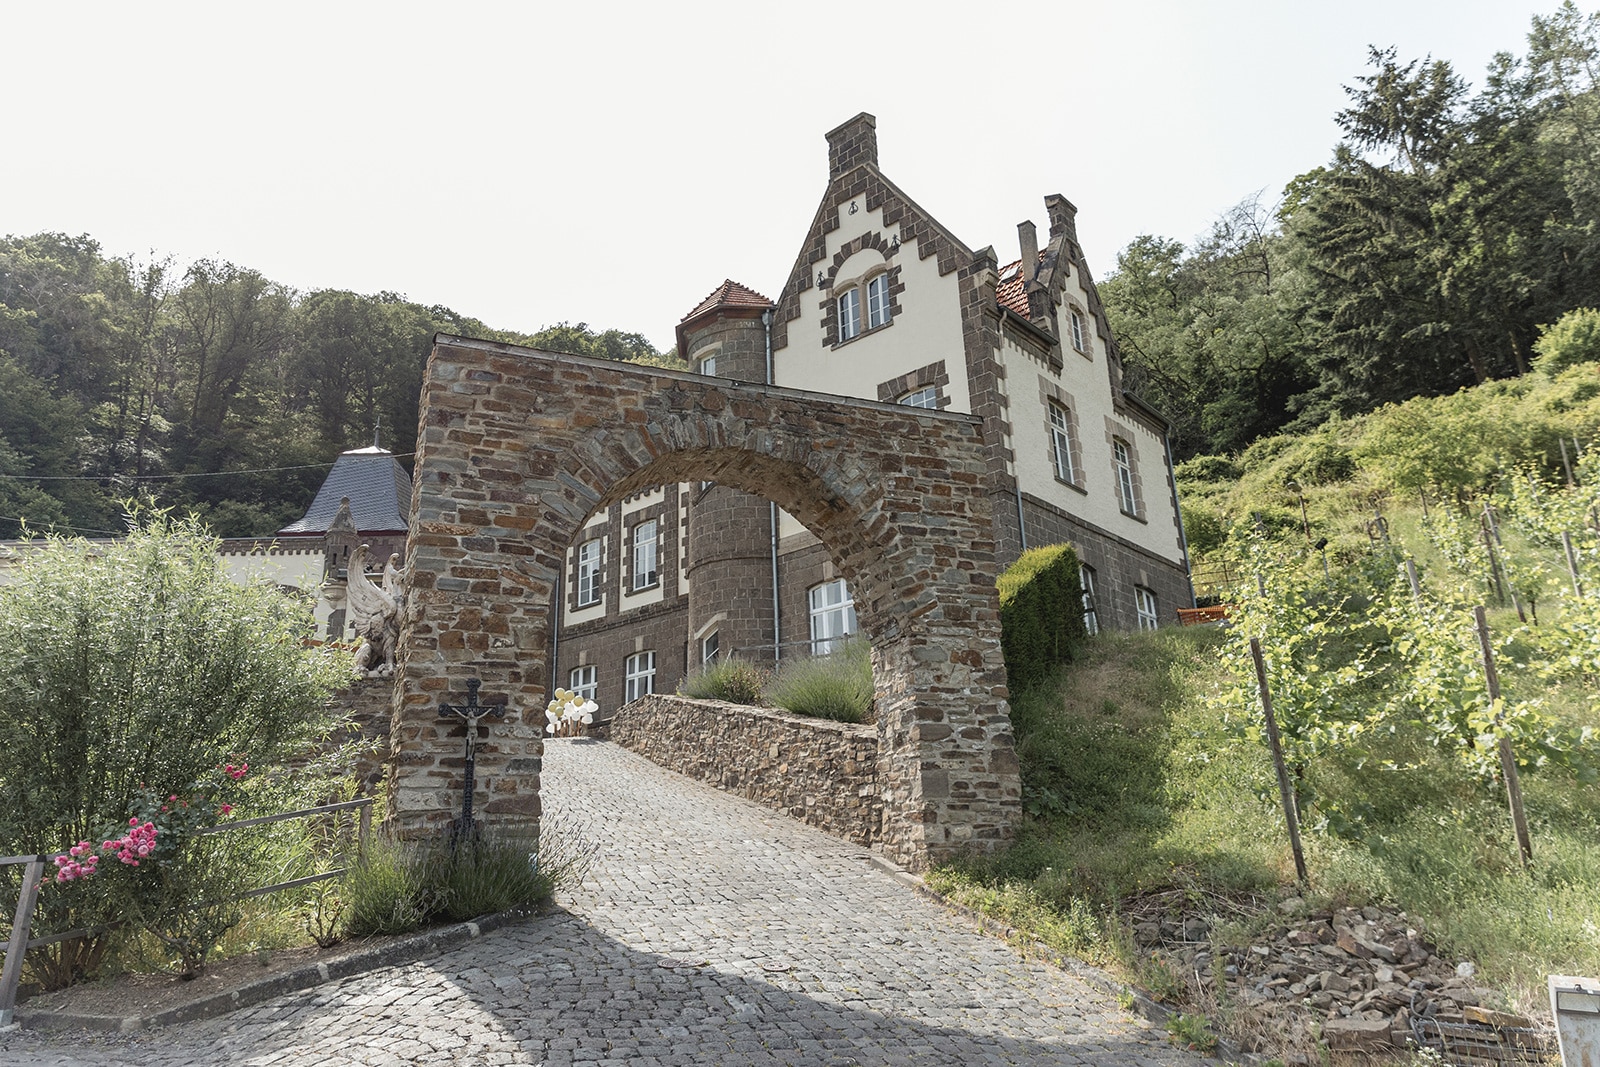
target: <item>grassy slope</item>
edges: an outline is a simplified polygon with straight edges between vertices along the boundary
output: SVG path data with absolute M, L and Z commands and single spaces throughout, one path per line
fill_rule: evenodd
M 1030 819 L 1015 845 L 1003 855 L 935 874 L 939 887 L 1067 951 L 1160 982 L 1131 950 L 1121 922 L 1140 895 L 1180 889 L 1197 898 L 1289 887 L 1292 869 L 1266 752 L 1238 737 L 1203 699 L 1222 681 L 1215 657 L 1225 634 L 1193 630 L 1099 637 L 1049 685 L 1017 696 L 1014 705 Z M 1541 1006 L 1546 972 L 1600 974 L 1600 787 L 1553 768 L 1534 771 L 1523 779 L 1537 863 L 1528 874 L 1518 864 L 1500 788 L 1469 776 L 1420 738 L 1401 731 L 1384 740 L 1381 760 L 1333 751 L 1311 765 L 1306 783 L 1317 800 L 1305 814 L 1306 845 L 1316 894 L 1395 905 L 1423 924 L 1445 952 L 1470 958 L 1522 1008 Z M 1440 460 L 1507 400 L 1505 387 L 1433 402 L 1419 419 L 1406 412 L 1259 443 L 1240 457 L 1195 460 L 1181 469 L 1186 515 L 1199 514 L 1200 566 L 1237 555 L 1240 538 L 1255 530 L 1293 547 L 1319 577 L 1321 560 L 1306 545 L 1296 485 L 1302 488 L 1313 538 L 1327 537 L 1327 557 L 1334 576 L 1371 558 L 1370 520 L 1381 510 L 1393 540 L 1416 560 L 1426 583 L 1463 584 L 1475 577 L 1452 572 L 1422 528 L 1422 494 L 1395 477 L 1420 463 L 1469 473 L 1426 494 L 1435 512 L 1450 497 L 1475 510 L 1496 472 L 1534 463 L 1555 485 L 1560 466 L 1554 447 L 1521 451 L 1519 443 L 1596 430 L 1592 382 L 1583 377 L 1582 403 L 1571 403 L 1574 384 L 1593 368 L 1554 382 L 1524 382 L 1495 455 Z M 1513 660 L 1501 669 L 1511 695 L 1539 696 L 1546 710 L 1571 725 L 1596 725 L 1594 682 L 1550 686 L 1522 672 Z M 1557 550 L 1539 549 L 1508 530 L 1508 549 L 1526 561 L 1542 553 L 1551 582 L 1565 578 Z M 1438 412 L 1444 402 L 1477 413 L 1467 426 L 1447 425 Z M 1514 611 L 1491 609 L 1491 626 L 1506 633 L 1518 624 Z M 1537 612 L 1547 626 L 1560 610 L 1547 584 Z M 1360 813 L 1354 828 L 1328 813 Z

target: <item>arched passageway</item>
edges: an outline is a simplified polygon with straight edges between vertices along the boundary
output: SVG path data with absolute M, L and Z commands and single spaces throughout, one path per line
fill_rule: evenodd
M 424 382 L 412 507 L 408 586 L 392 742 L 390 810 L 405 833 L 447 825 L 461 802 L 461 726 L 438 719 L 440 699 L 459 700 L 470 676 L 483 679 L 482 699 L 506 704 L 506 717 L 478 729 L 476 808 L 489 823 L 536 822 L 544 706 L 548 692 L 552 594 L 569 544 L 589 514 L 632 492 L 666 482 L 710 479 L 771 498 L 820 537 L 855 593 L 858 619 L 873 645 L 884 811 L 883 850 L 915 868 L 969 846 L 989 847 L 1009 837 L 1019 815 L 1020 786 L 1000 651 L 994 544 L 979 421 L 973 417 L 704 377 L 439 335 Z

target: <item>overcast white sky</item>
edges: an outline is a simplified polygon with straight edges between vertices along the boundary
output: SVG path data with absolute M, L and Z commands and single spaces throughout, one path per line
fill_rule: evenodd
M 565 320 L 640 332 L 666 347 L 678 319 L 727 276 L 775 298 L 826 184 L 826 131 L 862 110 L 877 115 L 881 169 L 972 247 L 993 244 L 1002 263 L 1015 256 L 1017 221 L 1045 222 L 1042 196 L 1059 191 L 1075 202 L 1090 265 L 1100 277 L 1114 269 L 1116 252 L 1141 232 L 1191 240 L 1224 208 L 1261 189 L 1271 201 L 1288 179 L 1329 159 L 1345 85 L 1363 71 L 1369 43 L 1447 59 L 1476 86 L 1495 51 L 1523 52 L 1531 14 L 1551 14 L 1560 0 L 1193 0 L 964 4 L 535 3 L 7 4 L 2 17 L 9 95 L 0 178 L 0 233 L 91 233 L 108 253 L 226 258 L 298 289 L 393 290 L 521 331 Z

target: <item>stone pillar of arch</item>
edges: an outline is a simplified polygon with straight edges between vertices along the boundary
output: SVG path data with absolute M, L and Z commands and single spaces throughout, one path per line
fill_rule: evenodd
M 462 724 L 438 719 L 439 701 L 462 699 L 468 678 L 482 679 L 481 699 L 505 704 L 506 715 L 478 728 L 476 809 L 490 826 L 537 826 L 553 592 L 568 545 L 590 514 L 629 493 L 672 481 L 712 480 L 772 499 L 818 535 L 853 590 L 860 624 L 872 642 L 886 854 L 916 870 L 966 848 L 991 848 L 1010 837 L 1020 817 L 1020 784 L 1000 648 L 993 525 L 986 493 L 981 428 L 975 417 L 718 379 L 438 335 L 425 376 L 411 513 L 407 596 L 391 743 L 390 816 L 409 837 L 442 832 L 460 807 Z

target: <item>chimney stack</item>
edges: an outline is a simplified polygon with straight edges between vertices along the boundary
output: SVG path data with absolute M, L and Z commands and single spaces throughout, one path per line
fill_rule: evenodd
M 876 121 L 873 115 L 864 112 L 855 116 L 828 133 L 830 181 L 838 178 L 864 163 L 877 167 L 878 159 L 875 127 Z

